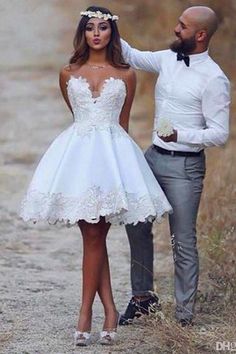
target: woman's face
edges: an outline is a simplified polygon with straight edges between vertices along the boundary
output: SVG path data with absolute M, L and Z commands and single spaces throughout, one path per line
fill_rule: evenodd
M 97 18 L 91 18 L 87 23 L 85 29 L 85 36 L 87 43 L 89 47 L 95 50 L 100 50 L 106 47 L 108 44 L 110 40 L 111 36 L 111 27 L 109 21 Z

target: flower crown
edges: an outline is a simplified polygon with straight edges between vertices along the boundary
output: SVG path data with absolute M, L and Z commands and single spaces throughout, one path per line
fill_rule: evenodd
M 83 16 L 88 16 L 89 18 L 93 18 L 92 17 L 106 20 L 110 20 L 109 19 L 113 21 L 117 21 L 119 18 L 118 16 L 109 14 L 110 13 L 105 14 L 100 11 L 95 11 L 97 12 L 91 11 L 84 11 L 80 12 L 80 15 Z

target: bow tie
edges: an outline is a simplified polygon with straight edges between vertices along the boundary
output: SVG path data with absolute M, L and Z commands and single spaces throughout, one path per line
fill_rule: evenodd
M 179 61 L 183 60 L 185 62 L 186 66 L 188 66 L 189 68 L 190 63 L 190 59 L 188 55 L 184 55 L 184 54 L 178 52 L 177 55 L 177 61 Z

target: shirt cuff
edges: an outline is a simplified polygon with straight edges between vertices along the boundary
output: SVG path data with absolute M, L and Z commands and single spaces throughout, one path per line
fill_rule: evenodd
M 188 136 L 187 132 L 179 130 L 177 130 L 177 142 L 180 143 L 184 143 L 184 144 L 188 143 Z

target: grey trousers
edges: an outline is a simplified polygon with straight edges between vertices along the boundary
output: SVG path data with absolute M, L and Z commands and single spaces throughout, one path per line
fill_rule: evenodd
M 161 154 L 152 146 L 145 152 L 145 157 L 157 180 L 161 186 L 173 208 L 173 213 L 169 217 L 169 221 L 175 271 L 174 278 L 176 305 L 176 317 L 178 320 L 183 319 L 192 319 L 194 312 L 194 307 L 198 283 L 199 269 L 199 263 L 197 247 L 196 230 L 196 221 L 205 173 L 205 155 L 203 151 L 200 156 L 188 157 L 165 155 Z M 140 223 L 135 226 L 131 225 L 126 226 L 131 252 L 131 283 L 133 295 L 148 295 L 149 291 L 153 291 L 153 246 L 152 223 Z

